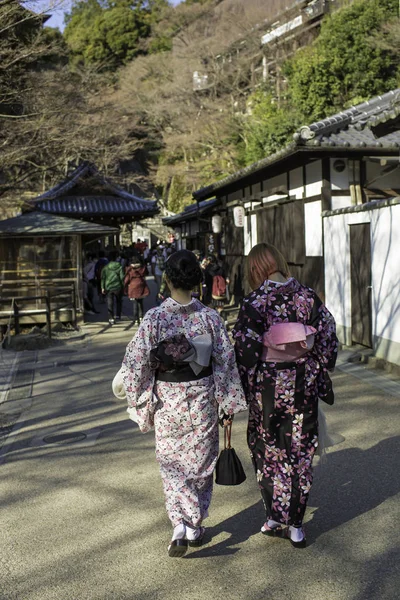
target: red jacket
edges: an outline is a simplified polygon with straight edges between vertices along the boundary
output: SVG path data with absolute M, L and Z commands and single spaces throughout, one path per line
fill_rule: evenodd
M 146 283 L 145 277 L 147 269 L 143 266 L 138 267 L 130 265 L 127 269 L 125 276 L 124 283 L 124 293 L 130 298 L 134 298 L 136 299 L 149 294 L 148 287 Z

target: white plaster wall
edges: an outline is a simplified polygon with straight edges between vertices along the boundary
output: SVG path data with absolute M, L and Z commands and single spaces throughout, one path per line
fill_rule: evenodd
M 331 186 L 333 190 L 349 189 L 349 182 L 348 161 L 345 159 L 341 159 L 345 164 L 345 169 L 340 173 L 335 170 L 333 166 L 337 159 L 330 159 Z
M 283 174 L 273 177 L 265 181 L 264 180 L 263 196 L 266 197 L 270 194 L 270 190 L 277 187 L 282 186 L 286 188 L 287 182 L 287 178 L 286 173 L 283 173 Z
M 326 304 L 335 317 L 338 325 L 351 329 L 351 301 L 349 225 L 370 222 L 371 226 L 371 258 L 372 280 L 372 337 L 378 339 L 376 343 L 380 345 L 379 338 L 400 344 L 400 238 L 396 224 L 400 222 L 400 205 L 358 213 L 351 213 L 324 218 L 325 278 Z
M 257 215 L 248 215 L 245 217 L 244 232 L 244 255 L 248 255 L 252 247 L 251 223 L 252 217 Z
M 258 243 L 257 232 L 257 214 L 253 214 L 252 216 L 251 214 L 251 247 L 253 247 Z
M 398 225 L 400 221 L 400 205 L 383 209 L 371 211 L 372 261 L 372 277 L 373 335 L 388 339 L 400 343 L 400 239 Z
M 332 210 L 334 210 L 347 207 L 352 205 L 351 198 L 351 196 L 332 196 Z
M 305 240 L 306 256 L 323 256 L 322 224 L 321 214 L 322 206 L 321 201 L 315 201 L 304 204 L 305 228 Z
M 390 166 L 388 165 L 383 167 L 378 163 L 366 161 L 366 175 L 367 183 L 371 182 L 370 185 L 371 188 L 380 190 L 394 188 L 400 188 L 400 167 L 390 173 L 382 176 L 382 171 Z
M 306 166 L 306 197 L 310 197 L 315 196 L 321 194 L 322 180 L 322 165 L 321 161 L 316 161 L 307 165 Z
M 257 238 L 257 213 L 245 216 L 244 233 L 244 255 L 248 255 L 253 246 L 254 246 L 258 243 Z
M 293 196 L 297 199 L 302 199 L 304 190 L 303 181 L 303 171 L 302 167 L 289 171 L 289 196 Z

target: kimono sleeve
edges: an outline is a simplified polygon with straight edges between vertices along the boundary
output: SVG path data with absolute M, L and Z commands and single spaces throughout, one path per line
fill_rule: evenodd
M 264 324 L 261 316 L 249 303 L 244 303 L 240 311 L 234 330 L 234 339 L 236 356 L 243 387 L 249 402 L 250 395 L 253 384 L 253 380 L 257 366 L 261 358 L 263 347 L 263 342 Z
M 150 430 L 153 426 L 152 417 L 154 416 L 153 405 L 154 401 L 153 396 L 153 389 L 155 381 L 155 372 L 150 363 L 150 351 L 156 344 L 156 339 L 155 335 L 156 327 L 156 321 L 150 310 L 144 318 L 136 334 L 128 345 L 126 351 L 122 367 L 122 375 L 128 406 L 137 409 L 138 416 L 142 418 L 143 423 L 138 421 L 140 428 L 143 432 Z
M 216 318 L 212 318 L 213 332 L 213 348 L 212 352 L 214 381 L 215 389 L 215 398 L 219 406 L 219 416 L 230 415 L 246 410 L 247 406 L 236 362 L 234 348 L 223 323 L 219 316 L 216 313 Z
M 314 353 L 322 367 L 328 370 L 333 370 L 335 366 L 338 349 L 338 340 L 336 334 L 336 326 L 334 318 L 318 296 L 315 297 L 310 323 L 317 331 L 314 342 Z

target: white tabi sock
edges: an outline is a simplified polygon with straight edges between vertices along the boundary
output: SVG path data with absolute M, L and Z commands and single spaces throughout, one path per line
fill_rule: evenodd
M 272 519 L 269 519 L 267 523 L 268 527 L 272 529 L 274 529 L 280 526 L 282 524 Z
M 187 526 L 186 527 L 186 536 L 188 540 L 193 541 L 197 539 L 200 535 L 201 533 L 201 528 L 194 528 Z
M 298 527 L 290 526 L 289 529 L 289 533 L 290 537 L 293 542 L 301 542 L 304 538 L 304 532 L 302 528 L 303 527 Z
M 186 529 L 185 524 L 181 523 L 174 527 L 172 538 L 172 541 L 179 539 L 184 539 L 186 535 Z

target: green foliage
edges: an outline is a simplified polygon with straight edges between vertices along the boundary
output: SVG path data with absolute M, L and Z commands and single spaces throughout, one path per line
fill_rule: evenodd
M 98 62 L 105 62 L 111 66 L 118 66 L 132 60 L 139 52 L 138 40 L 148 34 L 149 30 L 148 26 L 143 22 L 143 15 L 127 7 L 121 6 L 117 6 L 104 11 L 95 21 L 91 39 L 85 53 L 86 60 L 91 63 Z
M 66 27 L 64 33 L 65 40 L 70 50 L 73 64 L 98 64 L 109 69 L 113 69 L 130 61 L 142 51 L 141 40 L 149 36 L 152 22 L 163 6 L 167 5 L 165 0 L 155 0 L 151 2 L 127 2 L 123 0 L 109 3 L 105 5 L 97 0 L 89 0 L 85 2 L 79 2 L 73 5 L 71 12 L 66 18 Z
M 150 41 L 148 47 L 148 53 L 153 54 L 164 52 L 168 52 L 172 50 L 172 44 L 173 37 L 168 35 L 160 35 L 158 36 L 154 36 Z
M 242 150 L 242 160 L 246 165 L 257 161 L 271 154 L 276 152 L 292 140 L 292 135 L 301 122 L 296 111 L 289 106 L 285 105 L 280 107 L 273 99 L 272 95 L 266 91 L 258 91 L 250 96 L 248 105 L 251 110 L 251 114 L 247 116 L 243 126 L 243 136 L 244 144 Z
M 96 20 L 102 13 L 102 8 L 98 0 L 88 0 L 86 1 L 77 2 L 72 5 L 71 12 L 66 14 L 65 19 L 66 26 L 64 32 L 64 37 L 69 49 L 71 57 L 71 62 L 76 63 L 87 63 L 85 55 L 88 46 L 89 46 L 93 33 L 94 24 Z
M 318 120 L 353 103 L 353 99 L 367 99 L 396 87 L 397 69 L 389 51 L 371 43 L 371 37 L 383 24 L 396 16 L 398 9 L 398 0 L 358 0 L 351 5 L 336 12 L 326 18 L 322 25 L 320 34 L 314 44 L 301 50 L 285 65 L 285 72 L 289 82 L 290 102 L 300 111 L 305 121 Z
M 174 175 L 172 178 L 168 196 L 168 210 L 169 210 L 175 213 L 179 213 L 183 211 L 184 207 L 192 203 L 191 194 L 186 182 L 184 176 L 180 175 Z

